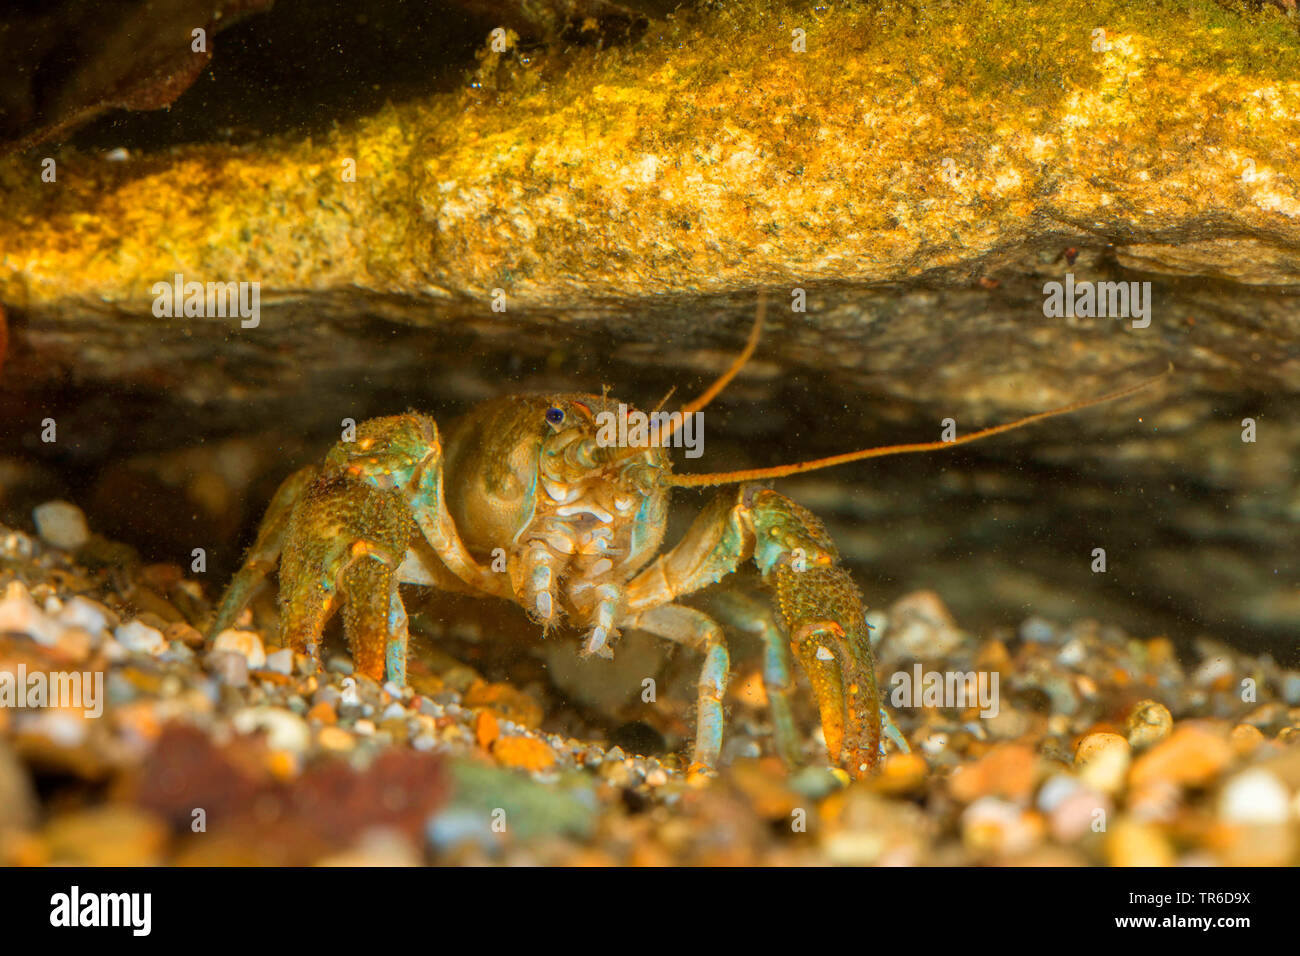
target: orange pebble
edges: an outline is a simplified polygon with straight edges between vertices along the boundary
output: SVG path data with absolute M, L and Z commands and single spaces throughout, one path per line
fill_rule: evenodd
M 528 737 L 513 736 L 498 738 L 492 748 L 493 754 L 502 765 L 532 771 L 539 771 L 548 769 L 556 763 L 556 758 L 552 750 L 544 742 Z
M 500 735 L 499 724 L 494 714 L 488 710 L 480 710 L 476 718 L 475 733 L 478 744 L 487 750 Z
M 310 708 L 306 715 L 309 720 L 316 720 L 326 725 L 334 725 L 337 721 L 337 716 L 333 707 L 327 701 L 321 701 Z

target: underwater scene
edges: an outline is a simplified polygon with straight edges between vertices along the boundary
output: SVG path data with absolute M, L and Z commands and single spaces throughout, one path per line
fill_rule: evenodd
M 1295 0 L 273 0 L 17 0 L 0 10 L 0 864 L 7 867 L 346 866 L 1274 867 L 1300 864 L 1300 23 Z M 92 925 L 73 885 L 52 925 Z

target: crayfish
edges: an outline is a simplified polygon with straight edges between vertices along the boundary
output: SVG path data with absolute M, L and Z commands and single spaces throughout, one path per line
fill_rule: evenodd
M 882 727 L 891 727 L 880 703 L 863 599 L 821 522 L 800 504 L 758 482 L 872 457 L 944 449 L 1131 394 L 1155 380 L 944 441 L 879 447 L 790 465 L 726 473 L 674 475 L 663 433 L 654 447 L 627 447 L 600 441 L 598 423 L 622 404 L 605 394 L 512 395 L 482 402 L 441 433 L 433 418 L 414 412 L 363 422 L 352 440 L 336 444 L 320 467 L 308 466 L 288 477 L 273 496 L 250 551 L 223 598 L 208 637 L 232 625 L 266 575 L 279 564 L 280 646 L 316 655 L 326 621 L 339 608 L 357 672 L 404 685 L 409 624 L 398 585 L 407 584 L 510 600 L 548 632 L 562 624 L 585 631 L 584 654 L 608 655 L 619 633 L 634 628 L 693 649 L 703 656 L 692 769 L 705 775 L 718 765 L 730 658 L 722 623 L 680 601 L 720 581 L 751 559 L 776 608 L 750 600 L 721 601 L 717 615 L 730 627 L 759 634 L 764 644 L 764 679 L 778 753 L 793 763 L 801 751 L 791 709 L 791 651 L 814 690 L 828 755 L 855 778 L 872 772 L 882 752 Z M 733 484 L 703 509 L 681 542 L 662 553 L 671 490 Z M 762 301 L 746 347 L 711 387 L 672 418 L 668 431 L 713 401 L 754 352 L 763 323 Z

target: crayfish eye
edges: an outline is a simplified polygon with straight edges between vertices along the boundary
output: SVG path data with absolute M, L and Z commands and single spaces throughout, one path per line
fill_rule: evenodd
M 561 408 L 555 407 L 550 407 L 545 414 L 546 421 L 553 426 L 558 426 L 564 422 L 565 414 Z

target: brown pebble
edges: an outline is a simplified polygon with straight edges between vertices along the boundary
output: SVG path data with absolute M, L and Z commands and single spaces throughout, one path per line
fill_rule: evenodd
M 205 641 L 203 634 L 191 626 L 183 622 L 177 622 L 169 625 L 164 631 L 164 636 L 169 642 L 178 640 L 193 649 L 197 650 L 203 648 Z
M 1010 799 L 1023 801 L 1029 798 L 1035 782 L 1037 759 L 1032 748 L 1018 744 L 1000 744 L 974 763 L 959 767 L 949 779 L 949 790 L 957 800 L 968 803 L 984 795 L 999 795 Z
M 1189 722 L 1180 725 L 1174 733 L 1139 757 L 1132 769 L 1129 782 L 1133 788 L 1141 788 L 1157 780 L 1164 780 L 1183 785 L 1196 786 L 1208 783 L 1233 760 L 1234 752 L 1225 735 L 1216 732 L 1198 723 Z
M 1083 780 L 1090 786 L 1105 793 L 1116 793 L 1121 789 L 1130 766 L 1131 750 L 1128 741 L 1117 733 L 1093 733 L 1081 740 L 1075 753 L 1075 766 Z
M 1265 739 L 1263 734 L 1258 728 L 1248 724 L 1239 724 L 1231 730 L 1230 741 L 1238 756 L 1246 756 L 1253 752 Z
M 306 717 L 310 720 L 315 720 L 325 725 L 331 726 L 337 723 L 337 715 L 332 705 L 328 702 L 322 700 L 311 707 L 307 712 Z
M 1162 830 L 1156 825 L 1126 818 L 1118 821 L 1108 834 L 1106 841 L 1107 862 L 1113 867 L 1168 867 L 1174 863 L 1174 853 Z
M 1150 746 L 1164 739 L 1170 734 L 1173 724 L 1172 717 L 1167 707 L 1158 701 L 1148 699 L 1138 703 L 1130 713 L 1126 724 L 1129 743 L 1135 750 Z

